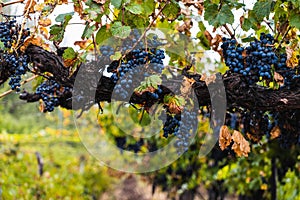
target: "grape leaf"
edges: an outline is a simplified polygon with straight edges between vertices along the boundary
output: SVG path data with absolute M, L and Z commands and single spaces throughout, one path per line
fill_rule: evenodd
M 146 17 L 147 16 L 151 15 L 154 11 L 155 7 L 155 3 L 154 0 L 145 0 L 142 5 L 143 9 L 143 13 Z
M 64 39 L 63 38 L 65 30 L 62 26 L 56 24 L 50 27 L 50 40 L 60 42 Z
M 72 47 L 68 47 L 65 51 L 64 49 L 63 58 L 64 59 L 73 59 L 77 57 L 77 54 Z
M 141 5 L 137 4 L 131 4 L 133 5 L 128 5 L 124 8 L 133 14 L 137 14 L 137 15 L 142 13 L 143 11 L 143 7 Z
M 178 3 L 171 1 L 173 2 L 171 2 L 167 5 L 165 7 L 163 11 L 162 12 L 169 20 L 173 20 L 174 19 L 178 16 L 180 12 L 180 8 L 178 4 Z
M 300 13 L 295 11 L 291 11 L 290 22 L 291 26 L 295 26 L 297 29 L 300 29 Z
M 116 8 L 120 8 L 121 4 L 122 4 L 122 0 L 111 0 L 111 4 Z
M 131 31 L 130 26 L 123 26 L 121 22 L 116 22 L 112 25 L 111 30 L 111 32 L 113 36 L 124 39 L 125 38 L 129 36 L 130 32 Z
M 111 33 L 107 30 L 105 26 L 102 26 L 98 31 L 96 35 L 96 43 L 99 44 L 108 39 L 111 35 Z
M 56 22 L 59 22 L 64 23 L 66 20 L 67 22 L 68 23 L 70 19 L 71 19 L 74 14 L 74 12 L 70 12 L 70 13 L 59 14 L 55 19 Z
M 262 1 L 257 1 L 254 6 L 253 9 L 253 11 L 257 20 L 260 21 L 261 21 L 266 17 L 268 18 L 270 14 L 272 5 L 272 1 L 274 0 L 266 0 Z
M 210 23 L 208 24 L 215 26 L 213 27 L 218 27 L 223 25 L 227 23 L 232 24 L 234 21 L 234 16 L 229 6 L 225 4 L 226 5 L 223 5 L 219 12 L 218 7 L 218 5 L 214 4 L 211 4 L 206 7 L 204 15 L 205 20 L 206 20 Z
M 82 39 L 89 38 L 90 38 L 93 33 L 96 29 L 96 26 L 95 25 L 89 26 L 91 25 L 87 24 L 83 32 L 81 37 Z
M 116 51 L 118 52 L 115 52 L 115 54 L 110 56 L 110 59 L 113 60 L 119 60 L 122 56 L 121 52 L 120 51 Z

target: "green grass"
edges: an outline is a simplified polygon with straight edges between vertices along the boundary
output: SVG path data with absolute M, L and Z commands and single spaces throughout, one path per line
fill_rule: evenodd
M 0 134 L 0 187 L 3 199 L 91 199 L 99 197 L 101 193 L 108 189 L 110 184 L 113 180 L 106 173 L 106 168 L 100 166 L 98 162 L 89 155 L 76 135 L 65 135 L 35 134 Z M 44 165 L 44 172 L 41 177 L 38 173 L 38 166 L 35 152 L 40 152 L 43 159 Z

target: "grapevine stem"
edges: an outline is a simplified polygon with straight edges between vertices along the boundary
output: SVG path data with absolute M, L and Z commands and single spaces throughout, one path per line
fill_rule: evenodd
M 25 7 L 26 9 L 23 20 L 21 26 L 20 32 L 19 33 L 17 42 L 15 46 L 17 49 L 20 42 L 23 32 L 24 26 L 25 28 L 26 21 L 28 17 L 30 10 L 31 7 L 33 2 L 35 1 L 33 0 L 28 0 L 30 1 L 28 6 L 27 8 Z
M 235 38 L 234 34 L 232 32 L 227 25 L 228 24 L 224 24 L 223 26 L 231 37 L 231 38 Z
M 35 75 L 23 81 L 21 84 L 22 85 L 26 84 L 26 83 L 31 81 L 38 77 L 38 75 Z M 8 95 L 14 91 L 14 90 L 11 89 L 7 91 L 1 94 L 0 93 L 0 98 L 2 98 Z
M 135 43 L 130 50 L 127 50 L 122 57 L 121 61 L 122 60 L 123 60 L 129 52 L 131 52 L 144 37 L 147 32 L 152 26 L 161 13 L 164 9 L 169 3 L 169 1 L 167 1 L 163 6 L 153 18 L 153 20 L 151 22 L 140 37 Z
M 23 0 L 15 0 L 17 1 L 13 1 L 5 3 L 1 3 L 0 6 L 1 7 L 3 7 L 11 5 L 18 3 L 22 3 L 25 1 Z
M 278 47 L 275 49 L 279 49 L 284 41 L 285 38 L 288 34 L 291 29 L 291 26 L 289 26 L 289 27 L 283 36 L 280 42 L 279 43 Z
M 273 28 L 270 24 L 270 22 L 269 22 L 265 20 L 264 21 L 274 34 L 274 29 Z

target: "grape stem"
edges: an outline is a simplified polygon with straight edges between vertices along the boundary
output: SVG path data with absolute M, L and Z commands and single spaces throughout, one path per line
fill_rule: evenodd
M 26 83 L 31 81 L 38 77 L 40 75 L 35 75 L 27 79 L 22 82 L 21 81 L 21 85 L 27 84 Z M 2 98 L 8 95 L 14 91 L 14 90 L 11 89 L 7 91 L 1 94 L 0 93 L 0 98 Z
M 3 7 L 11 5 L 18 3 L 22 3 L 25 1 L 23 0 L 15 0 L 17 1 L 13 1 L 5 3 L 1 3 L 0 6 L 1 7 Z
M 279 43 L 278 47 L 275 49 L 278 50 L 279 49 L 284 41 L 284 40 L 288 34 L 291 29 L 291 26 L 289 26 L 289 27 L 283 36 L 280 42 Z
M 167 1 L 158 12 L 153 18 L 153 19 L 146 29 L 145 30 L 140 37 L 135 43 L 130 50 L 127 50 L 124 54 L 121 59 L 122 60 L 126 57 L 128 53 L 130 53 L 145 36 L 145 35 L 147 32 L 152 26 L 156 20 L 162 12 L 164 9 L 169 3 L 169 1 Z
M 223 26 L 226 30 L 227 31 L 231 38 L 235 39 L 235 36 L 229 28 L 227 24 L 224 24 Z
M 34 1 L 35 0 L 28 0 L 30 1 L 27 8 L 25 6 L 26 11 L 24 11 L 24 16 L 21 26 L 21 28 L 19 33 L 17 42 L 15 46 L 16 49 L 15 50 L 17 49 L 19 44 L 22 37 L 24 26 L 25 28 L 26 21 L 29 15 L 31 7 Z

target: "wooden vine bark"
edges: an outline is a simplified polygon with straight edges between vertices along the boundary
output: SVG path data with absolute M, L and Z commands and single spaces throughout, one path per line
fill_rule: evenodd
M 300 109 L 300 81 L 294 83 L 292 86 L 283 88 L 279 90 L 268 89 L 257 85 L 248 85 L 241 75 L 227 72 L 222 77 L 226 93 L 227 103 L 228 108 L 242 108 L 251 110 L 270 111 L 276 111 L 278 112 L 290 110 Z M 29 57 L 34 66 L 35 73 L 42 74 L 45 72 L 52 74 L 52 78 L 54 79 L 64 86 L 73 87 L 78 71 L 70 75 L 68 68 L 64 66 L 63 61 L 61 57 L 38 46 L 31 45 L 27 47 L 25 52 Z M 88 80 L 90 81 L 81 84 L 86 84 L 86 89 L 89 90 L 89 87 L 93 87 L 96 92 L 95 99 L 95 103 L 104 101 L 111 102 L 112 94 L 115 85 L 108 77 L 102 76 L 98 71 L 105 66 L 100 63 L 87 63 L 81 65 L 78 69 L 85 70 L 80 73 L 80 76 L 87 76 L 84 80 Z M 191 75 L 197 81 L 193 84 L 193 88 L 198 100 L 199 106 L 210 105 L 210 96 L 209 91 L 205 82 L 200 80 L 201 75 Z M 74 99 L 71 92 L 65 92 L 60 98 L 60 106 L 69 109 L 83 109 L 81 108 L 72 108 L 72 99 Z M 30 93 L 23 91 L 20 95 L 20 99 L 30 102 L 35 102 L 41 99 L 39 95 Z M 0 84 L 2 84 L 9 78 L 9 72 L 4 65 L 0 70 Z M 133 103 L 141 103 L 145 101 L 143 97 L 133 94 L 130 100 Z M 167 88 L 163 93 L 171 93 Z M 179 84 L 178 82 L 174 82 L 174 84 Z M 149 105 L 153 104 L 155 102 L 151 102 Z M 187 74 L 183 74 L 186 76 L 190 76 Z

